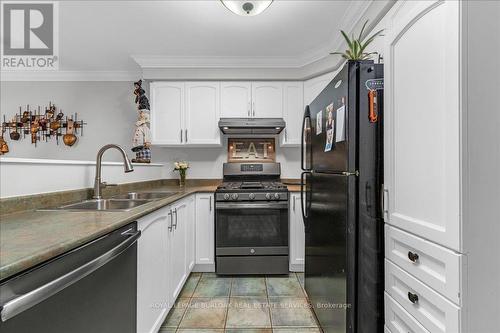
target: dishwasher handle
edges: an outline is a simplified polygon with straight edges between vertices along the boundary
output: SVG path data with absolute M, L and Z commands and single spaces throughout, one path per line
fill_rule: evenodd
M 141 235 L 141 231 L 127 231 L 121 234 L 128 237 L 116 246 L 98 257 L 48 283 L 7 302 L 1 306 L 0 319 L 4 322 L 25 311 L 52 296 L 82 279 L 98 269 L 119 255 L 133 245 Z

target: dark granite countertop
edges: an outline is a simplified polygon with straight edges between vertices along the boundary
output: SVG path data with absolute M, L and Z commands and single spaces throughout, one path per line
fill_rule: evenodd
M 0 281 L 42 263 L 132 222 L 145 215 L 194 193 L 209 192 L 214 192 L 217 185 L 188 185 L 182 189 L 177 186 L 167 186 L 155 187 L 154 191 L 165 191 L 178 192 L 169 198 L 152 201 L 126 212 L 102 212 L 91 211 L 85 212 L 30 210 L 0 216 Z M 300 185 L 288 185 L 289 190 L 293 192 L 300 191 Z
M 0 280 L 7 278 L 66 252 L 130 223 L 145 215 L 194 193 L 201 192 L 214 192 L 217 186 L 187 186 L 182 190 L 177 186 L 164 186 L 155 188 L 154 191 L 170 191 L 178 193 L 168 198 L 152 201 L 126 212 L 101 212 L 91 211 L 87 212 L 53 211 L 47 211 L 33 210 L 9 214 L 1 217 L 0 224 Z

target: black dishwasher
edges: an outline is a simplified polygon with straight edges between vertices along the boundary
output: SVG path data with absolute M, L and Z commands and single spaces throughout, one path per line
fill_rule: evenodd
M 85 333 L 92 332 L 121 333 L 136 332 L 137 239 L 141 236 L 134 222 L 30 270 L 0 283 L 0 332 L 5 333 L 18 332 Z

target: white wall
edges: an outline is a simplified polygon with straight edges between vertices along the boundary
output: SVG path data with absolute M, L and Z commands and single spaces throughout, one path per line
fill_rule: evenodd
M 87 188 L 93 187 L 95 174 L 95 161 L 56 160 L 38 159 L 30 159 L 3 157 L 0 160 L 0 198 L 18 196 Z M 164 178 L 166 168 L 161 164 L 134 164 L 134 171 L 130 173 L 124 173 L 122 162 L 104 162 L 102 165 L 102 180 L 110 184 L 117 184 L 144 181 Z
M 134 154 L 130 151 L 135 122 L 137 117 L 135 108 L 132 82 L 88 82 L 77 82 L 73 81 L 63 82 L 40 81 L 8 82 L 3 81 L 1 85 L 0 115 L 11 119 L 14 114 L 19 112 L 19 106 L 23 106 L 23 111 L 28 103 L 31 109 L 39 105 L 43 108 L 51 101 L 67 115 L 77 112 L 79 118 L 85 120 L 87 124 L 84 128 L 84 133 L 72 147 L 65 146 L 61 141 L 58 146 L 53 140 L 46 142 L 38 142 L 36 148 L 28 137 L 13 142 L 6 136 L 11 151 L 5 156 L 12 157 L 54 159 L 85 160 L 95 160 L 96 154 L 99 148 L 106 143 L 114 143 L 122 145 L 127 151 L 131 158 Z M 109 151 L 104 155 L 104 160 L 111 161 L 120 161 L 120 156 L 117 152 Z
M 217 148 L 154 148 L 153 153 L 162 155 L 162 161 L 166 166 L 166 178 L 178 178 L 177 173 L 172 172 L 173 162 L 177 160 L 185 160 L 191 163 L 188 172 L 188 178 L 211 178 L 218 179 L 222 178 L 222 164 L 227 161 L 227 139 L 223 137 L 224 145 Z M 279 147 L 279 141 L 276 137 L 276 161 L 281 163 L 281 173 L 283 178 L 300 178 L 300 148 L 296 147 L 287 147 L 285 148 Z

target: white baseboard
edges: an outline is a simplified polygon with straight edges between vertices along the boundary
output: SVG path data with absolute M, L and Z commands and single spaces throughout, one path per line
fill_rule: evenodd
M 215 264 L 195 264 L 193 270 L 191 271 L 196 272 L 215 272 Z
M 289 267 L 289 271 L 294 272 L 304 272 L 305 267 L 304 264 L 291 264 L 290 262 Z

